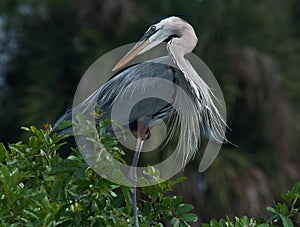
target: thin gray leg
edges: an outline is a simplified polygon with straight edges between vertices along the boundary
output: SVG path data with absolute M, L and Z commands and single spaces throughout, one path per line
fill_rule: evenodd
M 130 170 L 128 175 L 130 180 L 131 180 L 133 191 L 131 195 L 133 203 L 132 212 L 136 219 L 135 225 L 138 227 L 139 227 L 138 215 L 137 210 L 137 197 L 136 193 L 137 179 L 137 174 L 136 167 L 137 167 L 141 151 L 142 151 L 144 140 L 141 140 L 139 137 L 137 140 L 136 147 L 132 163 Z

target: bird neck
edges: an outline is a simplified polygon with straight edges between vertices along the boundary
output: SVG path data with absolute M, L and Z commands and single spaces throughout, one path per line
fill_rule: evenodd
M 168 43 L 169 48 L 173 49 L 173 51 L 177 51 L 178 50 L 175 50 L 180 48 L 180 51 L 184 57 L 185 54 L 191 53 L 197 45 L 198 39 L 192 26 L 187 23 L 186 24 L 182 29 L 182 31 L 177 35 L 180 37 L 175 37 L 171 39 Z
M 183 57 L 186 53 L 186 49 L 183 48 L 174 44 L 175 43 L 170 43 L 170 45 L 168 45 L 168 51 L 174 62 L 177 66 L 182 72 L 185 78 L 190 84 L 194 94 L 195 94 L 198 99 L 200 99 L 203 94 L 201 96 L 200 92 L 205 93 L 205 97 L 209 97 L 210 98 L 210 89 L 205 82 L 198 74 L 191 64 L 188 60 Z M 209 98 L 208 103 L 214 105 L 210 99 Z
M 192 26 L 187 23 L 186 23 L 181 32 L 180 33 L 179 37 L 175 37 L 170 40 L 167 45 L 167 49 L 169 53 L 169 54 L 173 59 L 173 60 L 181 70 L 185 73 L 192 73 L 190 72 L 186 72 L 187 69 L 192 68 L 190 64 L 184 57 L 187 54 L 192 52 L 196 45 L 198 41 L 198 39 Z
M 174 38 L 173 41 L 170 41 L 167 46 L 167 49 L 174 62 L 177 66 L 184 74 L 184 75 L 189 74 L 194 74 L 194 70 L 192 66 L 190 64 L 184 57 L 187 53 L 191 53 L 189 52 L 191 51 L 187 52 L 187 49 L 183 48 L 184 47 L 177 45 Z

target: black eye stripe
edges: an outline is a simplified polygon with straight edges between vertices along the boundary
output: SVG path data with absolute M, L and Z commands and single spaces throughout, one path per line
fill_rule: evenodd
M 151 26 L 150 28 L 146 33 L 147 36 L 149 37 L 156 33 L 159 29 L 156 29 L 156 27 L 154 26 Z M 153 27 L 157 30 L 153 30 L 152 29 Z
M 174 35 L 170 35 L 167 39 L 164 40 L 164 42 L 168 42 L 174 38 L 179 38 L 179 36 L 175 34 Z

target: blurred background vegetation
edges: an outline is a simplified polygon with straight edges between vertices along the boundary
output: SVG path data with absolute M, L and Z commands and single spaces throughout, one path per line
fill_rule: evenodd
M 199 38 L 199 42 L 194 52 L 210 67 L 219 82 L 225 97 L 228 114 L 228 124 L 231 129 L 227 132 L 228 139 L 239 146 L 225 145 L 213 165 L 204 173 L 197 172 L 200 156 L 186 168 L 183 174 L 189 177 L 188 182 L 177 186 L 176 193 L 184 196 L 185 202 L 194 204 L 200 222 L 208 221 L 211 217 L 217 218 L 227 214 L 231 216 L 241 214 L 264 216 L 266 212 L 265 207 L 271 204 L 275 197 L 286 190 L 300 179 L 300 157 L 299 153 L 300 139 L 300 81 L 299 77 L 300 65 L 300 0 L 276 0 L 191 0 L 187 1 L 173 0 L 158 1 L 124 0 L 21 0 L 1 0 L 0 5 L 0 140 L 8 143 L 17 141 L 23 138 L 20 127 L 31 125 L 42 126 L 46 123 L 52 123 L 71 105 L 76 87 L 85 70 L 99 57 L 108 51 L 125 44 L 137 41 L 148 27 L 160 17 L 174 14 L 191 16 L 186 19 L 193 25 Z

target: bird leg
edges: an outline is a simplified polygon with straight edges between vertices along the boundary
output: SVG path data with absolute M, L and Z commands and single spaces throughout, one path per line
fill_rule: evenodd
M 143 145 L 149 134 L 149 131 L 147 126 L 146 128 L 144 123 L 138 120 L 137 125 L 137 141 L 134 155 L 131 167 L 128 176 L 131 181 L 132 185 L 133 191 L 131 195 L 133 203 L 132 212 L 135 217 L 135 226 L 139 227 L 138 215 L 137 210 L 137 196 L 136 192 L 137 178 L 137 168 L 140 155 L 142 151 Z
M 131 196 L 133 204 L 132 208 L 132 212 L 136 219 L 135 223 L 137 227 L 139 226 L 138 216 L 137 209 L 137 196 L 136 192 L 137 178 L 137 172 L 136 168 L 138 164 L 139 159 L 142 149 L 144 141 L 139 138 L 137 138 L 137 141 L 134 155 L 131 167 L 130 166 L 129 177 L 131 181 L 133 192 L 132 190 Z

